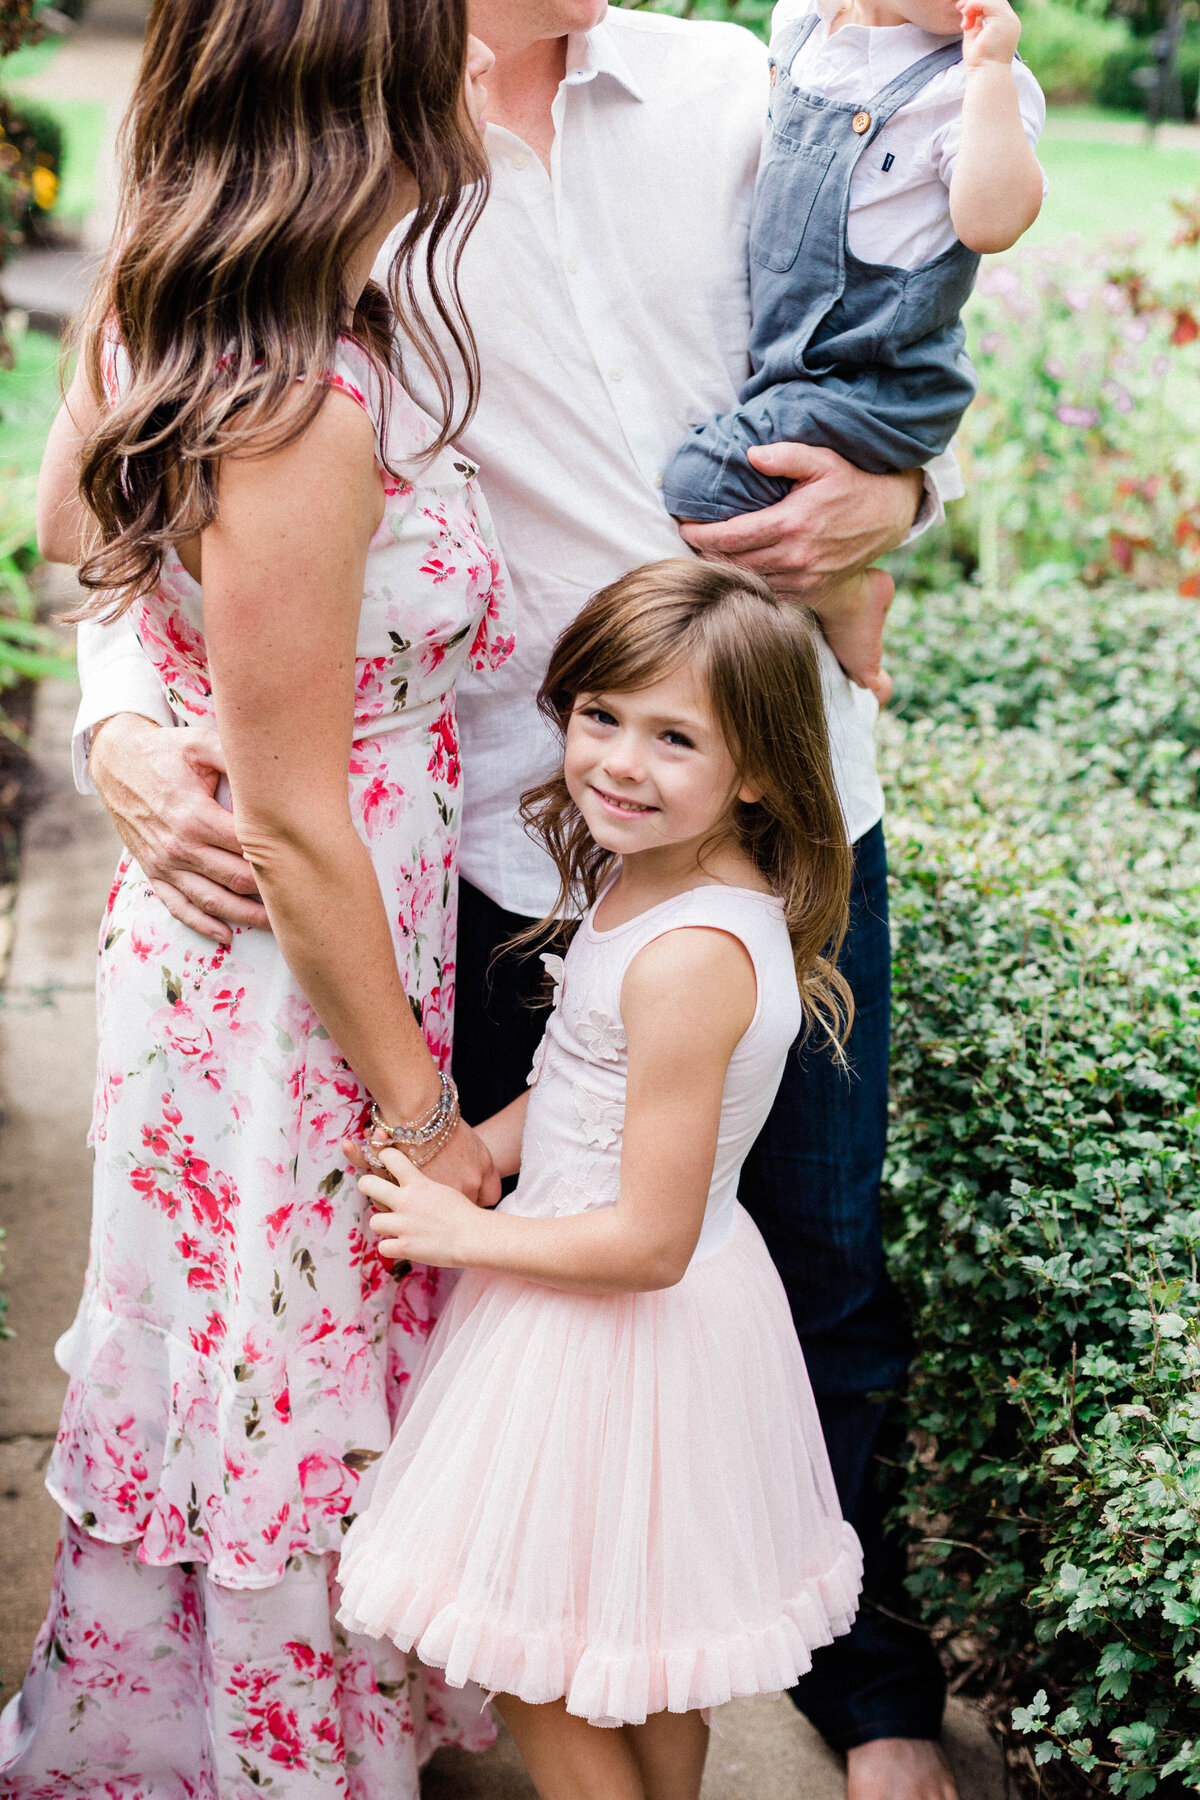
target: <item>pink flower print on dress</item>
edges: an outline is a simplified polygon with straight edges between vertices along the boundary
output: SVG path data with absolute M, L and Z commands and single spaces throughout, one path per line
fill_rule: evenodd
M 593 1008 L 575 1023 L 575 1033 L 582 1045 L 600 1060 L 613 1063 L 619 1062 L 619 1053 L 627 1048 L 626 1033 L 621 1025 L 613 1020 L 602 1010 Z
M 456 719 L 452 708 L 446 708 L 430 728 L 434 748 L 428 764 L 428 772 L 437 781 L 455 790 L 459 787 L 461 776 Z
M 324 1451 L 314 1451 L 299 1463 L 300 1482 L 306 1506 L 323 1512 L 328 1516 L 342 1517 L 350 1508 L 359 1486 L 359 1475 L 341 1459 Z M 372 1452 L 369 1459 L 373 1461 L 378 1452 Z
M 405 789 L 391 778 L 388 757 L 384 744 L 378 738 L 369 738 L 360 741 L 351 752 L 350 775 L 365 779 L 365 785 L 358 794 L 358 809 L 368 840 L 394 828 L 407 806 Z

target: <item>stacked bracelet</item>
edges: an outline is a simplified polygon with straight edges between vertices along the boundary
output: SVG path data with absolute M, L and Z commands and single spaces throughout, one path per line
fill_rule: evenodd
M 393 1126 L 384 1121 L 376 1102 L 371 1115 L 375 1133 L 373 1147 L 377 1150 L 390 1147 L 397 1149 L 419 1168 L 432 1160 L 451 1138 L 461 1118 L 457 1088 L 452 1078 L 443 1073 L 440 1077 L 439 1099 L 425 1115 L 415 1120 Z

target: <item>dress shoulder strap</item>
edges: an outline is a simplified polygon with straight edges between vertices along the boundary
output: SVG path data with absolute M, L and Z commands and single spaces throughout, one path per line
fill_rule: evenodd
M 800 1006 L 790 940 L 780 902 L 773 896 L 751 890 L 714 884 L 691 889 L 609 933 L 594 933 L 601 944 L 611 939 L 613 961 L 610 966 L 617 997 L 625 975 L 637 954 L 652 942 L 674 930 L 699 927 L 719 930 L 741 941 L 754 967 L 758 992 L 755 1013 L 746 1035 L 754 1030 L 768 1002 L 773 1009 L 780 1004 L 796 1016 L 793 1031 L 799 1029 Z

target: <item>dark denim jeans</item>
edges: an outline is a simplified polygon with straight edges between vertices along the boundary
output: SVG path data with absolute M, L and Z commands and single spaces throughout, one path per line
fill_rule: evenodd
M 944 1697 L 942 1670 L 925 1634 L 902 1621 L 904 1548 L 884 1530 L 895 1418 L 883 1395 L 901 1385 L 910 1355 L 910 1339 L 899 1301 L 884 1272 L 878 1189 L 886 1132 L 889 989 L 886 858 L 881 826 L 857 844 L 851 924 L 841 964 L 855 995 L 857 1012 L 849 1048 L 852 1072 L 844 1074 L 819 1050 L 792 1056 L 771 1116 L 743 1170 L 739 1196 L 759 1224 L 785 1285 L 808 1364 L 844 1514 L 863 1541 L 866 1567 L 864 1601 L 852 1632 L 816 1654 L 813 1667 L 791 1696 L 833 1747 L 843 1750 L 880 1737 L 938 1737 Z M 520 1092 L 543 1029 L 545 982 L 537 954 L 494 954 L 527 921 L 504 912 L 469 884 L 461 884 L 454 1068 L 465 1116 L 473 1122 L 499 1109 Z

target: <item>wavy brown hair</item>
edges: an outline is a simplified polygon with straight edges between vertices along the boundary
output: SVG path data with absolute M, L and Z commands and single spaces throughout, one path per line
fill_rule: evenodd
M 82 354 L 95 392 L 101 395 L 104 336 L 115 328 L 129 361 L 128 380 L 83 447 L 79 491 L 98 524 L 98 544 L 79 572 L 85 587 L 110 591 L 81 610 L 114 615 L 157 582 L 164 549 L 213 522 L 220 460 L 234 451 L 265 453 L 294 441 L 311 422 L 329 390 L 322 379 L 348 326 L 385 373 L 400 373 L 396 326 L 436 381 L 445 423 L 431 454 L 459 432 L 477 403 L 477 349 L 458 296 L 457 273 L 462 246 L 487 196 L 487 163 L 463 102 L 467 31 L 466 0 L 154 0 L 138 82 L 123 130 L 124 181 L 115 248 L 95 290 L 82 333 Z M 349 255 L 385 214 L 399 161 L 416 182 L 419 199 L 392 263 L 386 292 L 370 282 L 350 319 L 344 283 Z M 465 370 L 464 404 L 454 418 L 451 371 L 417 299 L 413 272 L 423 263 L 433 308 Z M 448 295 L 438 281 L 438 252 L 448 253 Z
M 718 724 L 737 768 L 737 782 L 761 794 L 754 804 L 735 799 L 704 855 L 728 836 L 738 843 L 783 905 L 807 1021 L 816 1024 L 839 1057 L 853 1017 L 853 998 L 835 964 L 847 928 L 852 856 L 833 778 L 817 648 L 819 629 L 809 611 L 781 600 L 756 576 L 727 565 L 682 557 L 640 566 L 596 594 L 556 642 L 538 698 L 539 708 L 561 738 L 579 697 L 637 691 L 685 665 L 703 675 Z M 524 794 L 520 811 L 527 830 L 550 853 L 560 876 L 560 891 L 553 914 L 534 933 L 549 932 L 594 902 L 616 858 L 591 837 L 560 773 Z

